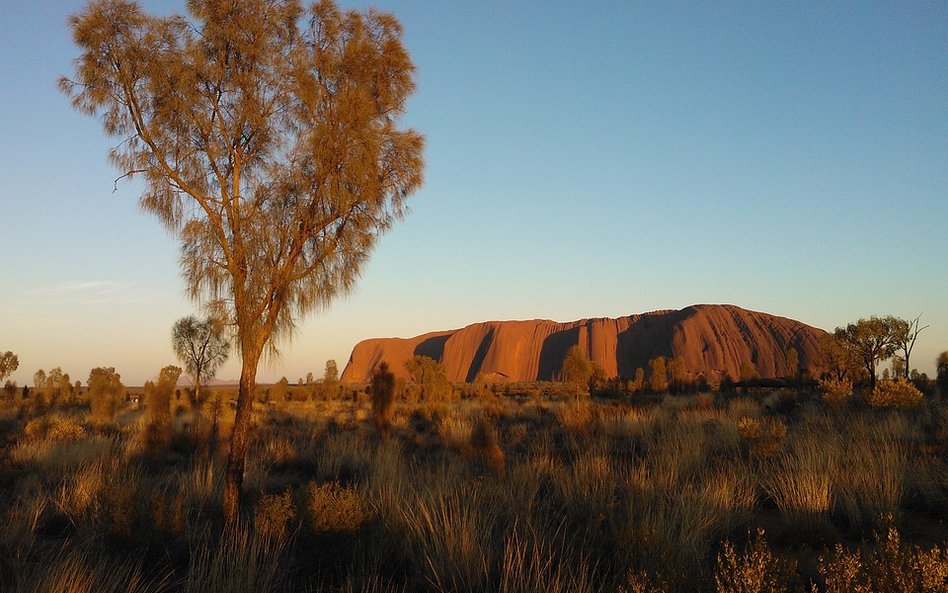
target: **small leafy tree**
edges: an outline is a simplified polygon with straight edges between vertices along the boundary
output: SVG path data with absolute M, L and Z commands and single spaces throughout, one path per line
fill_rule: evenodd
M 654 393 L 666 393 L 669 387 L 666 366 L 666 360 L 662 355 L 649 360 L 650 371 L 649 384 L 649 389 Z
M 670 386 L 673 392 L 678 393 L 684 392 L 687 388 L 687 370 L 684 357 L 678 356 L 668 360 L 666 366 L 668 374 L 670 378 Z
M 68 395 L 62 391 L 64 387 L 69 385 L 69 379 L 68 374 L 64 374 L 59 366 L 50 370 L 46 378 L 45 390 L 48 400 L 52 406 L 59 406 Z
M 422 183 L 422 136 L 397 124 L 414 87 L 413 64 L 402 43 L 401 27 L 393 16 L 376 11 L 342 12 L 329 0 L 303 7 L 299 0 L 188 0 L 187 15 L 151 16 L 128 0 L 97 0 L 69 20 L 79 52 L 74 79 L 59 80 L 77 110 L 92 116 L 101 114 L 106 134 L 121 140 L 108 156 L 124 176 L 140 175 L 145 181 L 140 203 L 181 240 L 182 266 L 191 296 L 226 313 L 235 330 L 242 364 L 231 446 L 224 477 L 223 504 L 228 526 L 237 523 L 246 454 L 251 442 L 251 410 L 258 364 L 265 350 L 291 334 L 299 317 L 324 307 L 353 286 L 378 237 L 405 213 L 404 201 Z
M 787 349 L 785 357 L 785 376 L 789 379 L 793 380 L 797 378 L 800 371 L 799 364 L 799 355 L 796 348 L 791 347 Z
M 282 402 L 286 400 L 289 394 L 289 383 L 287 377 L 283 377 L 271 387 L 269 395 L 271 401 Z
M 326 362 L 324 371 L 323 384 L 323 389 L 325 390 L 327 398 L 332 399 L 336 397 L 339 389 L 339 374 L 337 364 L 335 360 L 330 359 Z
M 374 423 L 380 435 L 384 438 L 388 438 L 391 429 L 391 425 L 396 383 L 394 375 L 390 370 L 387 362 L 382 361 L 374 371 L 371 378 L 371 389 L 373 416 Z
M 19 363 L 18 356 L 11 351 L 6 351 L 0 355 L 0 381 L 4 380 L 17 370 Z
M 175 352 L 184 365 L 185 370 L 193 378 L 194 402 L 199 411 L 203 399 L 201 390 L 204 382 L 214 377 L 218 369 L 228 358 L 230 344 L 224 334 L 224 324 L 218 320 L 209 317 L 201 321 L 192 315 L 178 320 L 173 326 L 172 335 L 172 345 Z
M 33 380 L 33 389 L 31 393 L 32 397 L 31 405 L 33 413 L 36 415 L 44 414 L 48 409 L 51 403 L 47 387 L 47 375 L 43 369 L 39 369 L 34 373 Z
M 444 366 L 428 356 L 417 355 L 405 362 L 405 368 L 414 383 L 420 386 L 420 397 L 427 402 L 436 402 L 450 399 L 454 390 L 447 378 Z
M 891 316 L 883 317 L 874 316 L 867 319 L 861 319 L 844 327 L 836 328 L 834 334 L 861 364 L 863 369 L 868 377 L 870 392 L 876 387 L 876 367 L 880 362 L 889 358 L 894 354 L 898 345 L 903 321 Z
M 125 391 L 120 375 L 116 373 L 114 367 L 98 367 L 92 369 L 87 382 L 91 413 L 93 423 L 102 425 L 114 422 L 116 411 Z
M 861 363 L 842 338 L 834 333 L 822 334 L 819 340 L 820 350 L 820 364 L 825 370 L 825 374 L 838 381 L 847 380 L 858 383 L 862 375 Z
M 940 394 L 944 397 L 948 397 L 948 351 L 941 352 L 936 359 L 936 371 L 937 369 L 936 381 Z
M 146 392 L 145 404 L 151 421 L 158 424 L 170 423 L 171 417 L 171 399 L 182 371 L 181 367 L 169 365 L 160 370 L 158 380 L 150 395 Z
M 637 367 L 635 371 L 634 378 L 632 382 L 631 391 L 635 393 L 640 392 L 645 388 L 644 369 Z
M 593 365 L 585 351 L 578 345 L 573 345 L 567 352 L 563 361 L 561 377 L 563 381 L 575 385 L 578 390 L 586 391 L 593 372 Z

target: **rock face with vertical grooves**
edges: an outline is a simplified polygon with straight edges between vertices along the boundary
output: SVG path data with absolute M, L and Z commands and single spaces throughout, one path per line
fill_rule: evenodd
M 714 384 L 727 372 L 733 378 L 739 377 L 742 363 L 751 363 L 762 379 L 785 376 L 787 350 L 792 347 L 797 350 L 801 368 L 818 369 L 819 341 L 824 331 L 791 319 L 729 305 L 693 305 L 680 310 L 665 310 L 614 318 L 595 318 L 563 323 L 546 320 L 482 322 L 461 329 L 428 333 L 412 338 L 376 338 L 363 341 L 356 345 L 341 378 L 346 383 L 366 383 L 379 362 L 386 361 L 397 376 L 406 377 L 404 363 L 414 355 L 428 356 L 444 364 L 449 380 L 471 382 L 480 374 L 494 381 L 519 381 L 552 380 L 558 377 L 567 349 L 577 344 L 585 350 L 591 360 L 601 366 L 608 377 L 634 377 L 637 368 L 644 369 L 647 377 L 649 360 L 658 356 L 683 358 L 688 372 L 695 377 L 700 374 Z

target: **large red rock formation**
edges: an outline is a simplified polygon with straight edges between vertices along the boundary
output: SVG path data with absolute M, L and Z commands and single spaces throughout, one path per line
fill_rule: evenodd
M 414 355 L 425 355 L 443 363 L 451 381 L 473 381 L 479 373 L 494 380 L 519 381 L 549 380 L 557 378 L 568 348 L 577 344 L 611 377 L 633 377 L 637 368 L 643 368 L 648 375 L 648 360 L 659 356 L 684 358 L 686 369 L 694 376 L 702 374 L 711 382 L 717 382 L 726 371 L 733 378 L 739 377 L 742 363 L 750 362 L 761 378 L 778 377 L 785 375 L 786 352 L 791 346 L 798 351 L 801 368 L 816 369 L 819 358 L 819 339 L 824 331 L 791 319 L 748 310 L 732 305 L 695 305 L 679 310 L 667 310 L 616 318 L 599 318 L 560 323 L 547 320 L 482 322 L 457 330 L 434 332 L 411 338 L 374 338 L 356 344 L 341 378 L 345 383 L 365 383 L 378 363 L 386 361 L 397 376 L 407 376 L 403 364 Z

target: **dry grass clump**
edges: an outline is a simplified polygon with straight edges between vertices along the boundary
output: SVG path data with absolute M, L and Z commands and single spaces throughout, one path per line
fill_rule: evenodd
M 459 450 L 469 443 L 474 429 L 475 420 L 467 415 L 460 414 L 455 416 L 448 415 L 439 419 L 438 424 L 438 432 L 441 436 L 443 444 L 446 448 L 457 449 Z
M 756 399 L 745 397 L 740 397 L 729 401 L 727 405 L 727 415 L 735 422 L 745 417 L 756 419 L 760 418 L 763 412 L 761 405 Z
M 272 538 L 266 535 L 257 535 L 246 528 L 223 533 L 219 539 L 210 533 L 201 534 L 191 549 L 186 578 L 180 589 L 183 593 L 208 593 L 246 591 L 265 593 L 283 591 L 287 575 L 282 558 L 286 550 L 282 540 Z
M 414 491 L 402 505 L 399 513 L 397 529 L 404 539 L 413 568 L 421 578 L 439 592 L 473 593 L 492 589 L 491 568 L 496 565 L 499 552 L 495 531 L 502 514 L 498 498 L 486 496 L 477 489 L 462 489 L 442 486 L 426 491 Z
M 822 537 L 830 528 L 828 518 L 832 503 L 831 490 L 833 470 L 828 459 L 819 449 L 801 448 L 792 451 L 775 461 L 770 473 L 763 481 L 763 488 L 776 505 L 786 528 L 804 538 Z
M 560 593 L 592 593 L 598 590 L 591 576 L 593 571 L 586 561 L 581 559 L 577 562 L 558 562 L 554 559 L 560 555 L 560 551 L 552 549 L 553 543 L 545 539 L 542 533 L 538 533 L 517 526 L 505 537 L 501 563 L 501 569 L 497 591 L 504 593 L 532 593 L 537 592 Z
M 126 560 L 117 561 L 104 554 L 98 554 L 94 551 L 70 550 L 45 558 L 43 562 L 27 563 L 3 584 L 3 590 L 12 593 L 29 593 L 44 592 L 67 593 L 152 593 L 158 591 L 168 590 L 168 578 L 153 577 L 146 578 L 140 564 Z
M 900 517 L 908 458 L 908 453 L 903 443 L 890 437 L 871 431 L 863 436 L 857 432 L 842 439 L 833 479 L 833 506 L 847 528 L 858 533 L 868 533 L 874 530 L 890 527 L 890 518 Z

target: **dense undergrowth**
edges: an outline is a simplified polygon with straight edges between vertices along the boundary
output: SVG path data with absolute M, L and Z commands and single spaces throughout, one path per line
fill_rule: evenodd
M 387 438 L 379 438 L 368 402 L 293 402 L 257 406 L 254 443 L 246 467 L 244 520 L 238 530 L 224 532 L 220 506 L 229 411 L 178 409 L 168 426 L 155 427 L 142 410 L 126 406 L 112 425 L 93 425 L 86 407 L 56 409 L 33 419 L 8 405 L 0 419 L 0 586 L 10 592 L 304 591 L 560 592 L 785 591 L 946 591 L 948 572 L 948 406 L 933 400 L 910 410 L 876 409 L 856 400 L 839 407 L 783 395 L 732 397 L 701 394 L 623 401 L 485 397 L 433 404 L 396 403 Z

